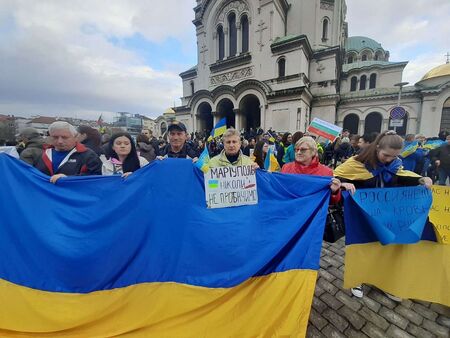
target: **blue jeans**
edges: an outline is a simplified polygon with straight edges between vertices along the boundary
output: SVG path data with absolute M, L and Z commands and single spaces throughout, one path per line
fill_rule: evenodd
M 446 181 L 450 176 L 450 170 L 448 169 L 443 168 L 439 168 L 438 170 L 439 178 L 439 185 L 444 186 L 446 185 Z

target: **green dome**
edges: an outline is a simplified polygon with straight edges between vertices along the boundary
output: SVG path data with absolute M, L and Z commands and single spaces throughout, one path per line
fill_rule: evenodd
M 355 37 L 351 37 L 347 38 L 345 45 L 345 49 L 347 52 L 350 51 L 355 51 L 359 53 L 363 50 L 368 48 L 375 52 L 375 51 L 380 49 L 384 50 L 381 45 L 381 44 L 370 38 L 362 36 L 353 36 Z

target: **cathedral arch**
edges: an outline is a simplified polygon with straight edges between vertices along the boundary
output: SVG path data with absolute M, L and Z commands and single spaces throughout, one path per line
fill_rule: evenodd
M 236 14 L 233 10 L 228 14 L 227 18 L 228 26 L 229 49 L 229 56 L 231 57 L 236 55 L 237 53 L 237 33 L 236 18 Z
M 367 77 L 366 75 L 362 75 L 360 79 L 360 83 L 359 90 L 364 90 L 366 89 Z
M 281 78 L 286 76 L 286 58 L 284 57 L 280 57 L 277 62 L 278 78 Z
M 236 126 L 236 121 L 235 106 L 234 99 L 235 98 L 231 99 L 228 97 L 223 97 L 218 100 L 216 112 L 218 116 L 219 119 L 226 118 L 227 128 L 234 127 Z
M 365 134 L 374 133 L 372 132 L 380 133 L 381 131 L 383 118 L 381 113 L 377 112 L 371 112 L 366 116 L 365 121 L 364 128 L 364 132 Z
M 205 131 L 209 134 L 210 132 L 213 128 L 214 121 L 212 113 L 212 107 L 210 103 L 211 102 L 205 101 L 201 101 L 196 109 L 197 130 L 200 131 Z
M 346 115 L 343 121 L 343 129 L 347 129 L 349 130 L 351 134 L 357 134 L 359 129 L 359 117 L 358 115 L 354 113 L 349 113 L 351 114 Z
M 243 14 L 240 19 L 241 29 L 241 34 L 242 48 L 241 53 L 245 53 L 249 51 L 249 23 L 248 14 Z
M 322 42 L 326 42 L 328 40 L 329 32 L 329 27 L 330 19 L 328 17 L 324 17 L 322 20 Z
M 353 76 L 352 78 L 351 76 L 350 91 L 356 91 L 357 87 L 357 83 L 358 81 L 356 76 Z

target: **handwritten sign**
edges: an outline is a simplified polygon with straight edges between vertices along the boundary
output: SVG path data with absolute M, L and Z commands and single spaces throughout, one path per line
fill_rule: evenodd
M 410 244 L 418 242 L 421 238 L 422 234 L 432 202 L 432 194 L 430 190 L 424 187 L 417 187 L 395 188 L 371 189 L 359 189 L 352 197 L 366 215 L 366 219 L 379 240 L 383 245 L 390 244 Z
M 430 220 L 434 227 L 437 239 L 439 243 L 446 244 L 450 244 L 450 187 L 446 186 L 432 186 L 433 202 L 429 215 Z
M 245 166 L 219 167 L 210 169 L 204 176 L 206 200 L 208 208 L 221 208 L 237 206 L 258 204 L 258 200 L 255 170 L 249 165 Z

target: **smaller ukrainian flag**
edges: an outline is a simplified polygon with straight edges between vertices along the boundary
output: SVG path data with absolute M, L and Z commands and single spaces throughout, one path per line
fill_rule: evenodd
M 209 164 L 210 158 L 207 145 L 205 145 L 205 148 L 201 154 L 198 160 L 195 164 L 197 167 L 205 173 L 209 170 Z
M 213 189 L 217 189 L 219 185 L 219 181 L 217 180 L 209 180 L 208 183 L 209 188 Z
M 216 124 L 214 128 L 211 132 L 211 136 L 214 138 L 218 137 L 224 134 L 227 129 L 226 118 L 223 118 Z

